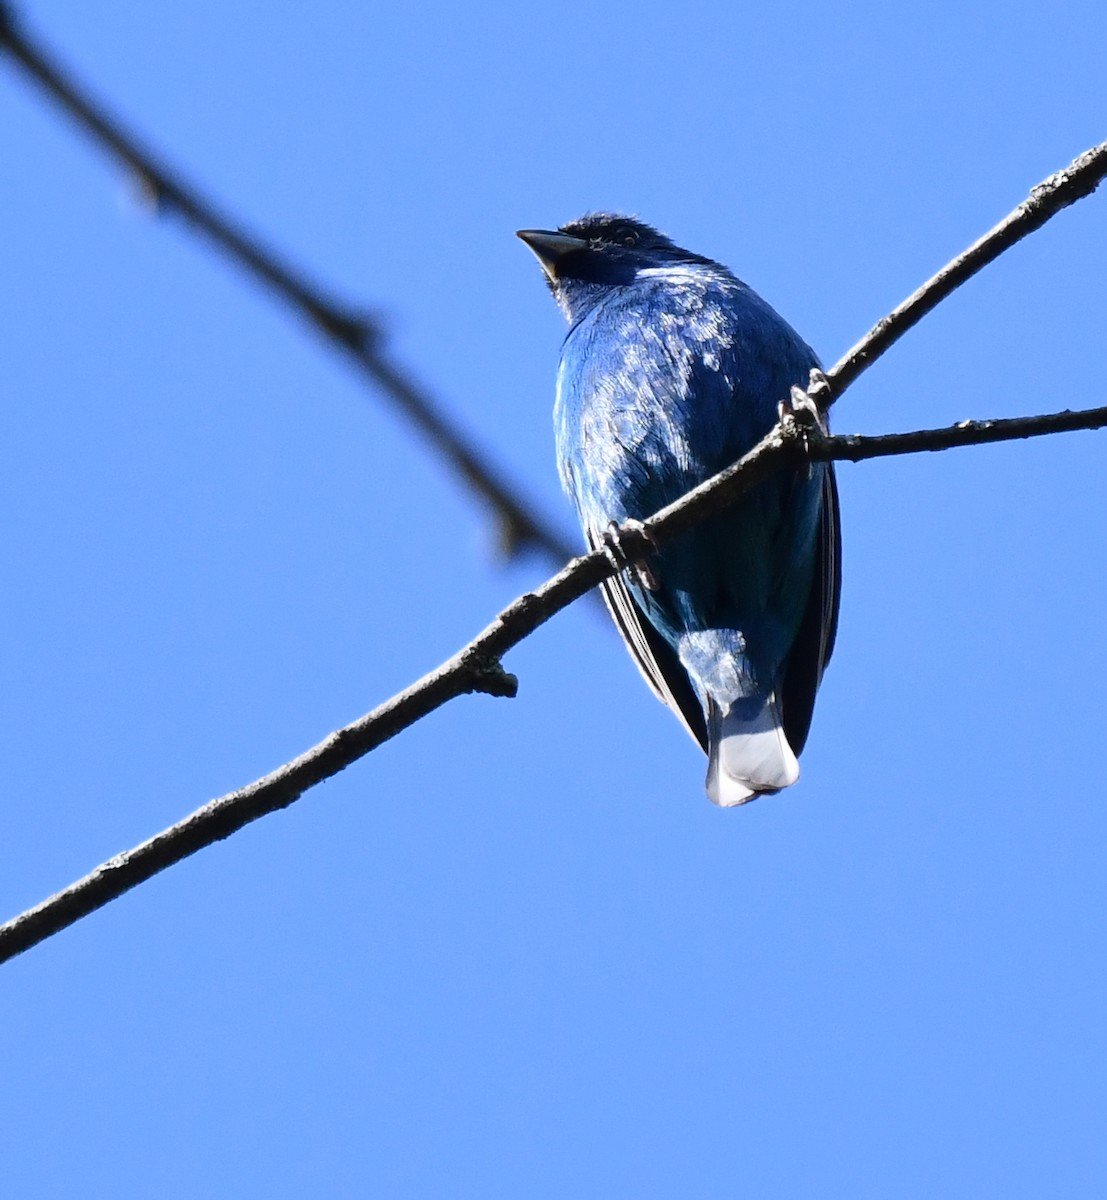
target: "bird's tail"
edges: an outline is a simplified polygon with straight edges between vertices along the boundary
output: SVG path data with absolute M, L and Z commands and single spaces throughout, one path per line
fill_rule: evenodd
M 761 794 L 769 794 L 795 783 L 799 776 L 799 765 L 783 731 L 779 700 L 774 692 L 756 708 L 751 707 L 750 698 L 744 699 L 724 710 L 709 702 L 708 709 L 708 768 L 706 780 L 706 792 L 713 803 L 726 807 L 742 804 Z

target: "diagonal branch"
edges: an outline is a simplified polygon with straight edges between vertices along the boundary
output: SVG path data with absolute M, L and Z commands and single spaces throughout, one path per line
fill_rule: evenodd
M 502 473 L 444 413 L 426 390 L 384 353 L 381 330 L 362 314 L 328 295 L 226 215 L 147 148 L 73 82 L 44 49 L 29 38 L 9 5 L 0 0 L 0 48 L 86 132 L 132 171 L 162 211 L 175 212 L 229 258 L 268 287 L 313 324 L 409 420 L 496 517 L 502 551 L 510 556 L 522 549 L 539 549 L 558 563 L 572 556 L 575 547 L 547 524 Z
M 517 682 L 499 666 L 501 656 L 557 613 L 618 570 L 602 549 L 575 559 L 539 588 L 518 598 L 469 644 L 434 671 L 362 718 L 335 732 L 296 759 L 251 784 L 212 801 L 136 848 L 110 859 L 76 883 L 0 926 L 0 963 L 18 955 L 172 865 L 267 814 L 289 806 L 308 789 L 339 772 L 447 702 L 472 691 L 513 697 Z M 620 540 L 631 554 L 646 553 L 673 540 L 786 465 L 813 460 L 859 460 L 1010 440 L 1107 426 L 1107 406 L 1093 409 L 1003 420 L 966 422 L 950 427 L 875 437 L 820 435 L 817 428 L 789 416 L 741 460 L 643 522 L 623 527 Z
M 995 226 L 939 271 L 879 322 L 826 373 L 827 386 L 814 385 L 809 392 L 824 411 L 879 357 L 953 291 L 1019 241 L 1042 226 L 1062 209 L 1091 194 L 1107 174 L 1107 141 L 1081 154 L 1066 168 L 1055 173 L 1033 188 L 1026 199 Z

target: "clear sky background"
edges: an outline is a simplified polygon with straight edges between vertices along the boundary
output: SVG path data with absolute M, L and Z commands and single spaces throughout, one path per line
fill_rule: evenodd
M 796 789 L 737 811 L 716 811 L 703 796 L 703 756 L 650 693 L 594 607 L 578 603 L 509 655 L 520 697 L 458 700 L 295 805 L 202 853 L 0 969 L 0 1160 L 11 1197 L 1026 1197 L 1107 1195 L 1107 1011 L 1104 752 L 1106 434 L 1087 434 L 841 468 L 845 572 L 841 631 Z M 1106 15 L 1097 2 L 881 4 L 429 6 L 33 1 L 25 22 L 173 163 L 319 281 L 381 317 L 392 349 L 567 534 L 577 536 L 554 474 L 550 410 L 562 321 L 516 228 L 554 225 L 597 207 L 629 210 L 736 269 L 831 362 L 909 291 L 1078 153 L 1107 136 Z M 151 219 L 122 175 L 0 61 L 2 504 L 0 910 L 10 916 L 208 800 L 275 767 L 449 657 L 513 597 L 550 574 L 544 561 L 497 562 L 489 522 L 412 433 L 304 326 L 172 220 Z M 1107 194 L 1065 212 L 949 301 L 866 376 L 834 411 L 838 430 L 874 432 L 1104 403 Z

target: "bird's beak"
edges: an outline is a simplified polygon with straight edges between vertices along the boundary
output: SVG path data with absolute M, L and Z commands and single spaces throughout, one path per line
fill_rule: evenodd
M 519 230 L 516 234 L 534 253 L 551 283 L 556 283 L 559 277 L 558 265 L 566 256 L 586 248 L 587 242 L 579 238 L 553 231 L 537 230 Z

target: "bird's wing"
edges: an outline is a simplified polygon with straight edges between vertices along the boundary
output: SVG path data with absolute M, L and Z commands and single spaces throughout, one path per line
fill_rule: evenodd
M 703 711 L 676 653 L 648 621 L 644 619 L 623 578 L 619 575 L 608 578 L 600 586 L 610 613 L 636 665 L 656 696 L 673 710 L 689 733 L 706 753 L 707 749 L 707 734 Z M 590 549 L 597 549 L 603 541 L 588 528 L 586 534 Z
M 837 629 L 840 593 L 841 553 L 839 507 L 836 481 L 832 464 L 828 464 L 824 474 L 820 524 L 816 540 L 816 556 L 810 594 L 788 661 L 782 689 L 782 706 L 785 733 L 794 752 L 798 755 L 804 747 L 810 727 L 816 695 L 823 673 L 832 655 Z

